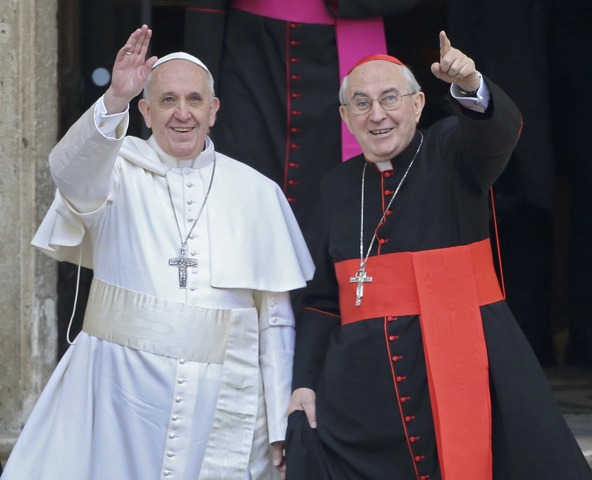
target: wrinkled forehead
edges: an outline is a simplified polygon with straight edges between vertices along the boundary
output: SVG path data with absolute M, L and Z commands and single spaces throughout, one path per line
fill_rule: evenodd
M 195 63 L 185 60 L 179 59 L 175 59 L 162 64 L 151 71 L 150 93 L 155 93 L 182 88 L 185 90 L 191 87 L 197 91 L 208 91 L 208 75 L 205 69 Z
M 404 90 L 406 85 L 405 75 L 401 66 L 391 62 L 380 60 L 372 60 L 364 63 L 352 70 L 348 77 L 347 93 L 351 96 L 357 93 L 372 96 L 376 96 L 388 91 L 394 90 L 400 92 Z

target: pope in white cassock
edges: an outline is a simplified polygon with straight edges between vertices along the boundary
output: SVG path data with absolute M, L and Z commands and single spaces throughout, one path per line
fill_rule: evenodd
M 212 75 L 198 59 L 183 53 L 145 59 L 152 33 L 146 25 L 136 30 L 116 56 L 111 84 L 103 97 L 68 131 L 49 156 L 50 169 L 57 187 L 56 197 L 32 244 L 58 259 L 79 263 L 95 271 L 82 331 L 59 363 L 32 412 L 7 463 L 1 480 L 222 480 L 264 480 L 278 478 L 283 470 L 283 444 L 291 386 L 294 320 L 288 291 L 303 287 L 314 271 L 310 256 L 287 201 L 276 184 L 244 164 L 216 152 L 207 132 L 214 123 L 220 100 L 214 97 Z M 144 97 L 138 105 L 153 136 L 146 141 L 126 135 L 129 102 L 144 89 Z

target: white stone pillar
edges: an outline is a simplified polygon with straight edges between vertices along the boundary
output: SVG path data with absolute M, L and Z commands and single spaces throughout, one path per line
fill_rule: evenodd
M 30 241 L 53 196 L 53 184 L 48 173 L 47 156 L 56 141 L 58 120 L 57 59 L 57 0 L 1 0 L 0 5 L 0 327 L 0 457 L 4 461 L 55 365 L 57 348 L 56 287 L 56 263 L 32 249 Z

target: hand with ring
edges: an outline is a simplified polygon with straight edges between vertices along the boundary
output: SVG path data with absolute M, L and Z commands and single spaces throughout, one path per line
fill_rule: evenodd
M 120 113 L 126 110 L 131 100 L 141 93 L 147 78 L 154 64 L 157 60 L 156 55 L 146 59 L 152 33 L 146 24 L 131 34 L 127 42 L 119 51 L 116 57 L 112 72 L 112 78 L 111 83 L 104 97 L 104 102 L 108 114 Z

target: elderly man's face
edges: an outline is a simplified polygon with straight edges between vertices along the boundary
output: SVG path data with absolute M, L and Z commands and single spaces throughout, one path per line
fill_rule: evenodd
M 401 67 L 390 62 L 379 60 L 375 60 L 363 64 L 354 69 L 349 76 L 346 96 L 348 103 L 356 96 L 363 96 L 373 99 L 371 108 L 367 113 L 355 115 L 347 106 L 341 106 L 340 111 L 342 118 L 360 145 L 366 159 L 372 162 L 379 162 L 392 159 L 407 147 L 413 138 L 425 102 L 425 98 L 422 92 L 403 97 L 400 105 L 397 109 L 389 111 L 384 110 L 376 99 L 386 94 L 396 92 L 403 94 L 410 93 Z
M 208 84 L 207 72 L 199 66 L 186 60 L 177 59 L 168 61 L 157 67 L 153 72 L 148 94 L 147 101 L 140 100 L 139 107 L 148 128 L 150 128 L 159 146 L 166 153 L 180 159 L 193 159 L 201 153 L 204 147 L 205 138 L 210 127 L 214 125 L 219 104 L 219 100 L 211 96 Z

